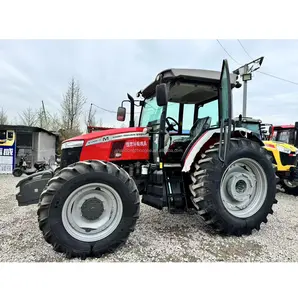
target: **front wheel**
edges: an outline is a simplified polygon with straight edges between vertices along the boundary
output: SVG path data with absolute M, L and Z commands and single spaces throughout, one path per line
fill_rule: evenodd
M 134 230 L 139 214 L 140 203 L 138 190 L 132 178 L 122 169 L 111 163 L 107 163 L 100 161 L 86 161 L 79 162 L 61 170 L 56 176 L 51 179 L 42 194 L 38 210 L 38 218 L 39 226 L 43 233 L 45 240 L 53 246 L 56 251 L 64 253 L 70 258 L 75 257 L 85 258 L 89 256 L 93 256 L 98 257 L 105 253 L 110 252 L 126 242 L 130 233 Z
M 289 195 L 298 196 L 298 184 L 286 179 L 282 179 L 281 181 L 280 179 L 280 184 L 283 189 L 284 189 L 285 193 Z
M 12 173 L 14 177 L 20 177 L 23 173 L 22 169 L 18 168 L 16 168 L 12 171 L 14 172 Z
M 194 165 L 194 172 L 191 174 L 192 182 L 190 189 L 193 195 L 192 200 L 199 213 L 206 222 L 218 231 L 231 235 L 236 235 L 251 234 L 253 229 L 259 230 L 262 222 L 267 223 L 267 215 L 273 213 L 272 206 L 277 202 L 275 198 L 276 192 L 276 181 L 274 169 L 272 164 L 264 149 L 257 143 L 247 139 L 232 139 L 227 154 L 227 161 L 224 166 L 218 157 L 218 145 L 211 146 Z

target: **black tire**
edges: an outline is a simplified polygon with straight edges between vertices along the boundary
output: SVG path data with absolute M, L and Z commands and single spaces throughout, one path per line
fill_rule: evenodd
M 39 227 L 46 241 L 53 246 L 55 251 L 65 253 L 68 258 L 77 257 L 84 259 L 87 257 L 99 257 L 105 253 L 113 252 L 116 248 L 125 243 L 129 236 L 134 230 L 139 217 L 140 205 L 139 194 L 135 183 L 131 177 L 122 169 L 111 163 L 106 163 L 99 161 L 86 161 L 79 162 L 61 170 L 57 177 L 51 179 L 41 195 L 39 207 L 37 212 L 38 216 Z M 96 183 L 99 182 L 110 186 L 120 195 L 123 208 L 123 212 L 120 222 L 114 231 L 109 235 L 101 240 L 93 242 L 86 242 L 76 239 L 67 232 L 62 221 L 62 208 L 68 196 L 79 187 L 89 183 Z
M 290 187 L 283 181 L 285 180 L 280 180 L 280 182 L 279 183 L 284 190 L 285 193 L 289 195 L 298 196 L 298 186 Z
M 24 173 L 23 172 L 20 168 L 16 168 L 12 171 L 14 172 L 12 173 L 14 177 L 22 177 L 20 176 Z
M 278 201 L 275 199 L 276 193 L 276 178 L 273 166 L 265 150 L 257 143 L 247 139 L 232 139 L 227 154 L 227 163 L 224 167 L 218 157 L 219 143 L 217 143 L 206 150 L 199 160 L 194 163 L 194 170 L 191 175 L 192 183 L 190 186 L 190 190 L 193 196 L 191 198 L 194 205 L 205 222 L 213 227 L 217 231 L 229 235 L 234 235 L 238 236 L 251 234 L 253 229 L 259 230 L 261 223 L 267 223 L 267 215 L 273 213 L 272 206 Z M 250 158 L 257 162 L 262 167 L 265 172 L 267 181 L 267 194 L 264 202 L 258 211 L 254 214 L 246 218 L 236 217 L 227 210 L 221 198 L 220 189 L 221 179 L 225 171 L 230 164 L 240 158 Z
M 54 177 L 55 175 L 56 177 L 57 173 L 58 175 L 61 170 L 60 166 L 59 168 L 58 166 L 54 171 Z

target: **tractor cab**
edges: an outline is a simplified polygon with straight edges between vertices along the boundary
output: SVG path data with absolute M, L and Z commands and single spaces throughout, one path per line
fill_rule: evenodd
M 271 137 L 273 141 L 277 141 L 289 144 L 295 146 L 297 149 L 298 147 L 298 122 L 295 122 L 295 125 L 286 125 L 274 126 L 273 132 Z
M 265 136 L 266 131 L 264 130 L 263 129 L 262 122 L 260 119 L 256 119 L 251 117 L 242 117 L 241 115 L 238 117 L 234 118 L 234 120 L 236 127 L 243 127 L 251 131 L 256 135 L 257 135 L 259 139 L 265 140 L 266 139 Z
M 210 131 L 220 133 L 227 132 L 224 136 L 227 146 L 229 136 L 231 129 L 231 114 L 232 110 L 231 91 L 232 88 L 241 86 L 237 81 L 237 75 L 229 73 L 227 64 L 223 63 L 222 72 L 206 70 L 186 69 L 169 69 L 162 72 L 157 75 L 156 80 L 138 94 L 144 98 L 141 102 L 142 107 L 139 122 L 139 127 L 145 128 L 150 136 L 150 162 L 171 167 L 177 166 L 181 168 L 186 162 L 192 148 L 203 133 Z M 125 120 L 125 109 L 119 106 L 117 120 Z M 224 158 L 224 151 L 222 148 L 221 157 Z M 191 163 L 187 163 L 186 169 L 189 169 Z

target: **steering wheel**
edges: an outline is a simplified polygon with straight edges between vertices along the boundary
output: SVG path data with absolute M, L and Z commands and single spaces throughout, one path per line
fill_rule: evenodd
M 176 132 L 178 132 L 178 129 L 175 129 L 175 126 L 178 126 L 179 129 L 179 124 L 176 120 L 171 117 L 167 117 L 166 120 L 165 120 L 168 126 L 167 130 L 168 132 L 172 130 Z M 174 124 L 172 124 L 168 121 L 170 120 L 174 122 Z

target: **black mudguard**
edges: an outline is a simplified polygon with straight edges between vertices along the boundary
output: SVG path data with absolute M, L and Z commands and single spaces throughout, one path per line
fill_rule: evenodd
M 16 195 L 16 199 L 18 203 L 18 206 L 27 206 L 32 204 L 36 204 L 39 202 L 39 198 L 41 193 L 49 180 L 54 176 L 54 172 L 51 170 L 44 170 L 46 171 L 39 172 L 31 175 L 21 180 L 20 180 L 16 186 L 16 188 L 20 188 L 19 192 Z

